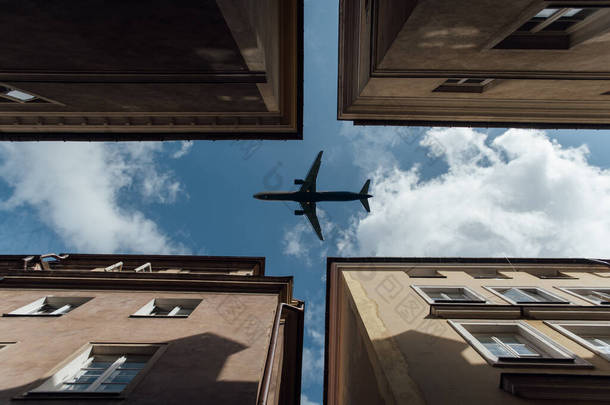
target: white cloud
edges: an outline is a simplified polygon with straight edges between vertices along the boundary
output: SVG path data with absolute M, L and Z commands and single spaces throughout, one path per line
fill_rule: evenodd
M 118 144 L 45 142 L 41 143 L 0 143 L 0 177 L 12 188 L 10 197 L 0 202 L 0 209 L 13 213 L 30 207 L 37 211 L 41 222 L 53 229 L 68 245 L 80 252 L 116 252 L 177 253 L 185 250 L 174 243 L 149 219 L 139 210 L 127 207 L 125 203 L 130 189 L 136 192 L 136 200 L 142 197 L 161 202 L 172 202 L 181 190 L 181 186 L 170 171 L 159 169 L 154 160 L 164 147 L 159 143 L 122 143 Z
M 311 400 L 304 394 L 302 394 L 301 397 L 301 405 L 319 405 L 319 403 Z
M 177 159 L 178 159 L 188 154 L 192 148 L 194 144 L 192 141 L 183 141 L 182 140 L 180 149 L 176 151 L 172 154 L 172 158 Z
M 322 383 L 324 367 L 324 355 L 323 348 L 317 347 L 309 347 L 305 346 L 303 350 L 303 363 L 302 367 L 303 377 L 303 384 L 305 387 L 314 386 L 318 386 Z
M 604 257 L 608 255 L 607 242 L 610 238 L 610 172 L 591 165 L 587 161 L 589 150 L 585 145 L 575 148 L 566 148 L 551 140 L 542 131 L 510 129 L 490 142 L 486 134 L 470 129 L 430 129 L 419 144 L 429 150 L 430 159 L 442 159 L 450 167 L 446 173 L 431 179 L 422 179 L 418 165 L 406 170 L 377 164 L 378 169 L 373 173 L 371 211 L 367 217 L 354 218 L 348 230 L 337 244 L 340 254 L 350 255 L 405 256 L 443 256 Z
M 292 256 L 303 261 L 308 266 L 312 266 L 311 255 L 311 249 L 315 247 L 322 247 L 318 258 L 322 261 L 326 259 L 327 248 L 323 247 L 324 243 L 319 240 L 313 228 L 306 217 L 302 216 L 297 224 L 292 228 L 285 230 L 282 241 L 283 249 L 283 253 L 288 256 Z M 327 241 L 334 237 L 337 227 L 326 212 L 318 207 L 317 214 L 322 231 L 323 236 Z

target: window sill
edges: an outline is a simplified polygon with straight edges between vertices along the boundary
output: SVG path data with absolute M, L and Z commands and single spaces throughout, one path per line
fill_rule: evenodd
M 115 400 L 125 400 L 126 396 L 122 393 L 104 392 L 92 392 L 88 393 L 82 392 L 71 392 L 73 393 L 65 392 L 42 391 L 40 392 L 29 392 L 21 396 L 11 398 L 14 400 L 74 400 L 93 399 L 108 400 L 110 399 Z
M 17 314 L 5 313 L 1 315 L 4 317 L 59 317 L 65 314 Z
M 161 315 L 132 315 L 134 314 L 128 316 L 131 318 L 156 318 L 169 319 L 173 318 L 184 319 L 189 317 L 189 315 L 175 315 L 171 316 Z
M 541 368 L 569 368 L 590 369 L 594 369 L 593 365 L 579 358 L 525 358 L 501 357 L 496 361 L 487 358 L 489 364 L 495 367 L 519 367 L 530 368 L 534 367 Z

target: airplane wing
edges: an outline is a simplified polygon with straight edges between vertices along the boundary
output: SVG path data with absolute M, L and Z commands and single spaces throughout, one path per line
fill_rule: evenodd
M 301 206 L 310 223 L 315 231 L 320 240 L 324 241 L 322 234 L 321 228 L 316 214 L 316 204 L 312 202 L 308 203 L 301 203 Z
M 320 167 L 321 163 L 321 158 L 324 151 L 320 151 L 316 158 L 305 179 L 303 184 L 300 189 L 301 192 L 316 192 L 316 183 L 318 171 Z M 315 215 L 315 209 L 314 212 Z

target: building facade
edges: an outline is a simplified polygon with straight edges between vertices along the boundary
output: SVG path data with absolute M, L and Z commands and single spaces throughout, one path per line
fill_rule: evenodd
M 545 403 L 562 404 L 609 403 L 610 396 L 610 264 L 604 261 L 581 259 L 463 259 L 417 258 L 337 259 L 329 258 L 327 272 L 327 297 L 325 379 L 325 404 L 495 404 L 500 405 Z
M 302 139 L 302 56 L 303 0 L 154 0 L 144 3 L 133 0 L 89 0 L 85 2 L 70 0 L 0 0 L 0 36 L 3 40 L 0 49 L 0 140 L 24 141 L 39 140 L 84 140 L 88 141 L 206 139 Z
M 300 380 L 304 303 L 292 297 L 292 277 L 270 277 L 264 275 L 264 258 L 176 256 L 91 255 L 0 256 L 0 404 L 28 403 L 35 404 L 51 403 L 108 404 L 124 403 L 133 404 L 181 404 L 200 403 L 223 404 L 298 404 L 300 400 Z
M 610 128 L 610 0 L 570 1 L 518 0 L 507 2 L 483 0 L 468 0 L 457 3 L 449 0 L 340 0 L 340 13 L 338 118 L 362 124 L 493 126 L 557 128 Z

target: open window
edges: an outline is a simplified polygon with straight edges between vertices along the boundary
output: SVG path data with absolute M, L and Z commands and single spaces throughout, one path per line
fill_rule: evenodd
M 200 303 L 202 299 L 162 298 L 155 298 L 149 302 L 135 313 L 130 316 L 133 317 L 150 317 L 173 318 L 187 318 Z
M 490 365 L 504 367 L 516 367 L 540 365 L 545 367 L 554 366 L 580 366 L 591 367 L 590 364 L 581 359 L 540 332 L 523 321 L 459 321 L 451 320 L 450 324 L 476 351 L 484 357 Z
M 495 45 L 494 49 L 536 49 L 563 50 L 571 48 L 579 43 L 589 40 L 608 31 L 610 19 L 610 12 L 607 5 L 583 5 L 576 2 L 572 5 L 565 2 L 550 2 L 543 8 L 531 15 L 529 19 L 523 22 L 515 31 Z
M 92 299 L 94 297 L 68 297 L 46 296 L 31 303 L 8 313 L 3 314 L 3 316 L 61 316 L 71 311 Z
M 115 395 L 123 393 L 130 385 L 134 383 L 139 374 L 145 369 L 160 346 L 156 345 L 115 345 L 93 344 L 57 372 L 40 386 L 30 391 L 26 395 L 38 396 L 42 395 L 61 396 L 86 396 Z
M 466 270 L 467 274 L 476 279 L 509 279 L 511 278 L 495 269 L 483 268 L 478 269 Z
M 29 103 L 48 103 L 49 101 L 39 96 L 24 90 L 16 88 L 16 87 L 4 84 L 0 84 L 0 102 L 5 102 L 9 103 L 11 102 L 20 104 Z
M 576 342 L 609 361 L 610 361 L 610 322 L 595 322 L 573 321 L 546 321 L 545 323 Z
M 485 298 L 468 288 L 459 286 L 411 286 L 415 291 L 430 304 L 446 303 L 467 304 L 483 304 L 487 302 Z
M 571 303 L 570 302 L 539 287 L 484 287 L 512 304 L 519 305 L 553 304 L 568 305 Z
M 556 287 L 565 292 L 573 295 L 583 299 L 597 305 L 610 306 L 610 288 L 584 287 Z

